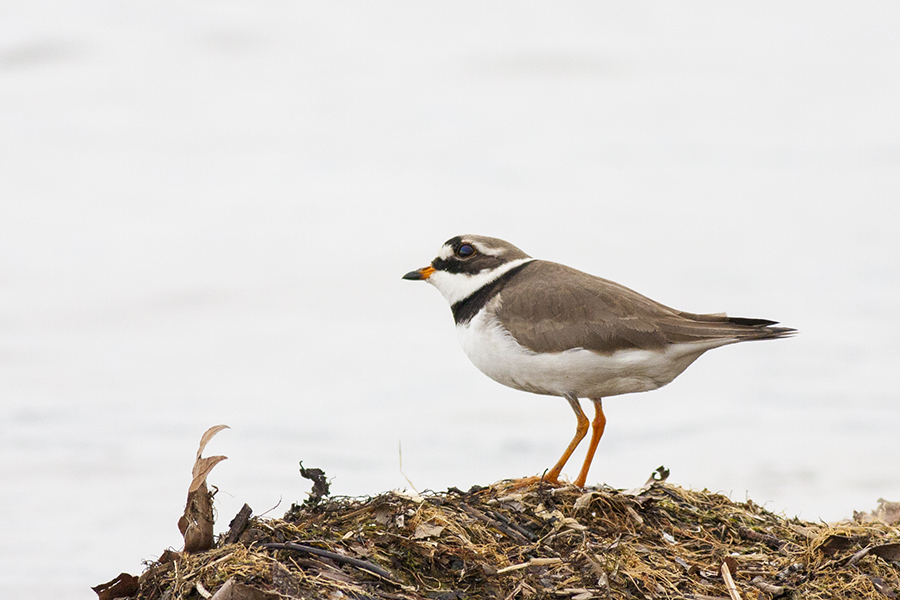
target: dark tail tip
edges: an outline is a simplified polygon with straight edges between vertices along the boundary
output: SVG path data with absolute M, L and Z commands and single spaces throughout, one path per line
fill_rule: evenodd
M 761 335 L 758 339 L 767 339 L 789 337 L 798 333 L 797 329 L 786 327 L 772 327 L 779 322 L 770 320 L 738 317 L 729 317 L 728 322 L 738 325 L 755 329 L 759 331 Z
M 777 324 L 779 322 L 770 320 L 738 317 L 729 317 L 728 322 L 743 326 L 754 327 L 766 327 Z

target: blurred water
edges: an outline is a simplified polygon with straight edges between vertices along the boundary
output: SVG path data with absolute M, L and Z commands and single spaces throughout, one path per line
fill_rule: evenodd
M 778 319 L 803 333 L 793 340 L 742 345 L 711 352 L 664 390 L 606 401 L 609 423 L 588 481 L 632 488 L 665 463 L 677 484 L 726 492 L 807 519 L 838 519 L 900 494 L 897 466 L 900 252 L 897 234 L 900 181 L 900 10 L 895 4 L 653 4 L 391 3 L 65 2 L 6 2 L 0 9 L 0 446 L 0 595 L 4 598 L 92 598 L 90 587 L 180 544 L 177 528 L 199 435 L 211 424 L 230 424 L 207 449 L 230 457 L 213 472 L 222 527 L 244 502 L 277 515 L 310 488 L 297 472 L 297 461 L 326 469 L 338 494 L 366 494 L 407 486 L 398 464 L 419 490 L 471 485 L 540 472 L 556 460 L 575 425 L 565 402 L 504 389 L 476 371 L 458 348 L 449 310 L 435 289 L 399 280 L 403 273 L 427 263 L 445 239 L 466 232 L 505 237 L 530 253 L 611 278 L 680 309 Z

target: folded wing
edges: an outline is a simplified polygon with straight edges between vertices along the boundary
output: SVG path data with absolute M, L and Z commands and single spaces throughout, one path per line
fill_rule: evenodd
M 747 340 L 780 338 L 796 333 L 794 329 L 773 326 L 774 321 L 726 316 L 722 314 L 693 314 L 669 308 L 617 283 L 590 275 L 562 265 L 546 261 L 535 261 L 527 266 L 528 277 L 514 277 L 506 283 L 501 293 L 497 316 L 521 345 L 535 352 L 560 352 L 575 348 L 583 348 L 606 354 L 625 349 L 663 350 L 668 344 L 719 341 L 723 344 Z

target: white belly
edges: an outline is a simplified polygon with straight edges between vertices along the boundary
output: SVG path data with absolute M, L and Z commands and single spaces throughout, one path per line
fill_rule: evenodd
M 581 398 L 598 398 L 656 389 L 670 382 L 708 349 L 729 343 L 733 340 L 720 340 L 714 343 L 690 344 L 674 344 L 663 350 L 657 351 L 633 349 L 621 350 L 609 355 L 579 348 L 557 353 L 541 354 L 535 353 L 518 344 L 505 330 L 496 318 L 488 317 L 486 311 L 482 311 L 468 323 L 457 327 L 457 332 L 464 351 L 477 368 L 496 381 L 512 388 L 539 394 L 559 396 L 570 395 Z

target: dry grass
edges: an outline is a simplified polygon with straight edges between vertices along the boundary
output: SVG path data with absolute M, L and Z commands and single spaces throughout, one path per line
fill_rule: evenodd
M 751 502 L 736 503 L 719 494 L 685 489 L 657 480 L 638 490 L 625 492 L 608 488 L 554 488 L 538 485 L 517 488 L 513 482 L 501 482 L 489 487 L 418 496 L 393 492 L 366 499 L 337 498 L 293 506 L 283 519 L 252 519 L 237 544 L 221 545 L 203 553 L 170 555 L 147 567 L 135 598 L 146 600 L 208 597 L 230 579 L 270 592 L 272 598 L 430 598 L 440 600 L 460 598 L 615 598 L 775 598 L 894 598 L 900 590 L 900 528 L 859 514 L 854 520 L 838 524 L 816 524 L 774 515 Z M 293 542 L 337 554 L 330 558 L 293 550 L 266 548 L 262 544 Z M 730 593 L 721 575 L 721 566 L 726 560 L 736 585 Z M 366 563 L 381 568 L 381 576 L 365 568 Z

